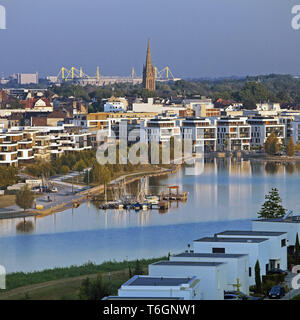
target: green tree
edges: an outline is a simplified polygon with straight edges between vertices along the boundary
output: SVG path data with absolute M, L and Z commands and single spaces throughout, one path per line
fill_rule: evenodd
M 275 133 L 276 132 L 272 132 L 268 137 L 264 145 L 265 152 L 268 154 L 273 155 L 274 155 L 279 152 L 280 147 L 278 138 Z
M 69 173 L 70 172 L 70 168 L 66 165 L 62 165 L 60 169 L 60 173 L 63 175 L 65 175 Z
M 137 258 L 134 271 L 134 275 L 141 275 L 143 274 L 143 270 L 141 266 L 140 262 Z
M 262 285 L 260 271 L 260 267 L 258 259 L 255 265 L 255 279 L 256 291 L 257 293 L 261 293 L 262 289 Z
M 262 206 L 260 211 L 258 213 L 259 218 L 267 219 L 274 218 L 279 218 L 284 216 L 286 212 L 286 208 L 285 210 L 282 205 L 282 201 L 276 188 L 272 188 L 268 195 L 265 196 L 265 202 Z
M 81 160 L 77 161 L 73 167 L 73 170 L 81 172 L 86 168 L 86 164 L 84 160 Z
M 82 300 L 101 300 L 103 297 L 108 296 L 112 294 L 112 289 L 110 285 L 106 282 L 103 281 L 102 276 L 100 273 L 95 281 L 90 281 L 88 277 L 83 281 L 79 290 L 79 298 Z
M 300 252 L 300 248 L 299 239 L 298 232 L 296 236 L 295 249 L 294 247 L 295 257 L 298 258 L 299 258 Z
M 295 145 L 292 137 L 290 137 L 287 145 L 286 152 L 287 156 L 291 157 L 294 156 L 295 152 Z
M 17 192 L 16 197 L 16 203 L 20 208 L 24 209 L 24 211 L 30 208 L 32 208 L 34 200 L 34 194 L 29 188 L 26 184 L 24 187 L 23 187 Z

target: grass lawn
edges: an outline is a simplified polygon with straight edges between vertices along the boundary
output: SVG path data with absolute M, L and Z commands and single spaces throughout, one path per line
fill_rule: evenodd
M 78 299 L 79 289 L 83 280 L 87 278 L 94 279 L 101 273 L 103 281 L 109 281 L 113 290 L 112 295 L 116 295 L 119 287 L 129 279 L 129 265 L 132 271 L 135 267 L 135 261 L 105 262 L 100 265 L 93 264 L 91 262 L 81 266 L 73 266 L 66 268 L 57 268 L 53 269 L 28 273 L 24 273 L 20 272 L 7 275 L 6 280 L 7 290 L 0 293 L 0 300 L 9 300 L 30 299 L 35 300 L 39 299 L 48 300 L 71 300 Z M 159 258 L 157 259 L 140 260 L 140 264 L 146 275 L 148 264 L 167 258 Z
M 15 205 L 16 196 L 14 195 L 2 195 L 4 196 L 0 196 L 0 209 L 5 208 L 10 206 Z

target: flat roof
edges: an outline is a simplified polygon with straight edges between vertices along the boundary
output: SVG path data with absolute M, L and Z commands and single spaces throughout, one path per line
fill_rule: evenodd
M 268 240 L 270 239 L 264 238 L 250 238 L 252 237 L 246 238 L 227 238 L 209 237 L 205 237 L 197 240 L 193 240 L 196 242 L 222 242 L 241 243 L 260 243 Z
M 176 278 L 164 277 L 160 277 L 140 276 L 135 276 L 124 284 L 124 286 L 180 286 L 183 284 L 190 284 L 192 279 L 193 281 L 195 277 L 191 278 L 182 278 L 178 277 Z
M 205 266 L 211 267 L 215 267 L 223 264 L 225 263 L 219 262 L 198 262 L 180 261 L 160 261 L 155 263 L 151 264 L 153 265 L 168 266 L 186 266 L 203 267 L 207 267 Z
M 215 234 L 218 235 L 232 235 L 255 236 L 279 236 L 285 234 L 286 234 L 286 232 L 282 232 L 262 231 L 250 231 L 232 230 L 226 230 L 226 231 Z
M 189 257 L 194 258 L 192 257 L 207 258 L 238 258 L 248 256 L 247 254 L 232 254 L 214 253 L 183 253 L 175 255 L 172 257 L 181 257 L 185 258 Z
M 289 217 L 285 219 L 280 218 L 264 219 L 256 219 L 252 221 L 265 222 L 271 222 L 288 223 L 300 223 L 300 216 L 292 216 L 294 217 Z

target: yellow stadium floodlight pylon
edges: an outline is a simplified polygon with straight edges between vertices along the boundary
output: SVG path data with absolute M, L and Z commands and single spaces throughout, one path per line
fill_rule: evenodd
M 96 74 L 98 83 L 100 80 L 100 70 L 98 65 L 97 67 L 97 71 Z

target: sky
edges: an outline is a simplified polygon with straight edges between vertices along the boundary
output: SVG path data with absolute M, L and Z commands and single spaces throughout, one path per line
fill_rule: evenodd
M 300 0 L 80 0 L 0 0 L 0 4 L 6 8 L 7 30 L 0 30 L 0 73 L 7 75 L 16 72 L 39 72 L 41 76 L 56 75 L 61 67 L 82 67 L 85 72 L 91 76 L 96 74 L 96 68 L 99 64 L 101 74 L 129 76 L 133 66 L 139 75 L 145 62 L 147 39 L 150 37 L 153 63 L 160 69 L 169 66 L 175 77 L 191 78 L 240 76 L 275 73 L 300 75 L 300 31 L 291 28 L 292 10 L 293 5 L 300 5 Z

